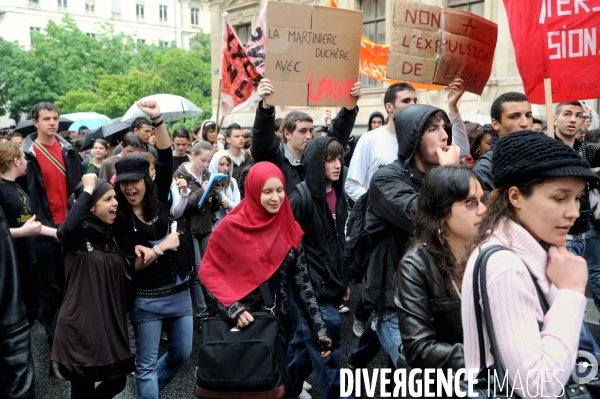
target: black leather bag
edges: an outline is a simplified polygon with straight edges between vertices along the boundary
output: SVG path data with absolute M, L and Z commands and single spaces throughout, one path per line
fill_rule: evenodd
M 210 317 L 202 322 L 195 394 L 199 398 L 278 399 L 283 397 L 287 389 L 291 388 L 291 379 L 286 361 L 286 339 L 282 324 L 275 315 L 265 312 L 253 313 L 254 321 L 242 329 L 237 328 L 234 322 L 217 317 Z M 267 283 L 260 286 L 266 310 L 273 310 L 274 304 Z
M 474 391 L 476 395 L 467 396 L 473 398 L 496 398 L 500 399 L 511 398 L 519 398 L 505 382 L 502 389 L 498 389 L 505 380 L 505 370 L 499 353 L 489 305 L 489 299 L 487 294 L 486 275 L 487 262 L 490 256 L 496 252 L 509 249 L 499 245 L 492 245 L 482 250 L 475 262 L 473 273 L 473 281 L 474 303 L 478 334 L 480 362 L 480 371 L 475 382 Z M 565 399 L 591 399 L 600 397 L 600 380 L 597 379 L 589 383 L 583 384 L 571 383 L 564 387 L 563 395 L 558 398 Z M 485 365 L 485 351 L 483 343 L 484 336 L 483 332 L 481 310 L 479 306 L 480 298 L 486 323 L 490 345 L 490 350 L 494 358 L 494 365 L 488 369 Z M 549 307 L 542 291 L 533 275 L 531 274 L 544 315 L 548 311 Z M 468 392 L 468 385 L 467 381 L 460 381 L 460 388 L 463 393 Z M 495 381 L 495 376 L 499 378 L 499 383 Z

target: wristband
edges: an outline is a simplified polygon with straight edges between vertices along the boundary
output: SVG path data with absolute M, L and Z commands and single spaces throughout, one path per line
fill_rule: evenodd
M 153 248 L 152 248 L 155 253 L 159 256 L 165 255 L 164 254 L 164 252 L 160 251 L 159 247 L 157 246 L 159 245 L 154 245 Z
M 161 117 L 162 117 L 162 113 L 157 116 L 153 118 L 149 118 L 154 121 L 155 120 L 156 120 Z
M 164 121 L 162 118 L 161 121 L 157 123 L 153 122 L 151 122 L 152 127 L 155 128 L 159 127 L 160 126 L 164 123 Z

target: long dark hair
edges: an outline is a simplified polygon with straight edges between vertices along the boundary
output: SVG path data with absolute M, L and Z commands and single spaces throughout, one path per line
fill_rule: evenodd
M 476 181 L 481 184 L 480 178 L 468 168 L 460 165 L 448 165 L 434 168 L 426 176 L 418 198 L 418 206 L 413 223 L 413 234 L 409 243 L 409 248 L 421 244 L 426 244 L 426 248 L 433 259 L 446 284 L 447 292 L 453 292 L 451 280 L 462 281 L 457 279 L 457 262 L 447 243 L 440 240 L 440 234 L 444 232 L 443 219 L 452 211 L 452 206 L 455 202 L 465 200 L 471 193 L 471 182 Z
M 143 179 L 146 187 L 146 192 L 142 200 L 143 204 L 144 221 L 151 221 L 155 219 L 159 212 L 160 206 L 158 198 L 157 188 L 152 179 L 146 174 Z M 131 206 L 121 189 L 119 183 L 116 183 L 114 187 L 118 203 L 119 203 L 118 210 L 120 212 L 127 218 L 133 215 L 133 211 Z
M 497 188 L 489 194 L 486 204 L 487 210 L 483 217 L 477 233 L 467 244 L 465 254 L 459 265 L 458 276 L 461 281 L 469 258 L 472 252 L 480 245 L 487 240 L 490 234 L 497 226 L 501 220 L 507 218 L 519 224 L 519 221 L 513 207 L 509 200 L 509 189 L 513 186 L 517 188 L 525 198 L 529 198 L 533 193 L 535 187 L 555 179 L 556 178 L 535 178 L 527 181 L 517 182 L 506 187 Z M 542 246 L 547 250 L 547 244 L 542 243 Z

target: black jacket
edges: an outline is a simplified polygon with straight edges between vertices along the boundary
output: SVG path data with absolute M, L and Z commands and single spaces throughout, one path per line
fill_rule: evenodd
M 337 196 L 335 216 L 336 223 L 326 201 L 326 189 L 325 164 L 327 156 L 327 147 L 334 138 L 328 137 L 320 137 L 312 140 L 308 143 L 304 154 L 305 168 L 307 177 L 306 183 L 311 195 L 310 207 L 313 209 L 304 214 L 302 198 L 297 189 L 293 191 L 289 198 L 295 219 L 301 226 L 305 233 L 303 238 L 305 255 L 312 284 L 320 306 L 327 305 L 339 306 L 348 286 L 349 278 L 347 270 L 344 266 L 343 257 L 345 242 L 344 230 L 347 217 L 347 208 L 343 185 L 343 177 L 344 171 L 341 167 L 339 180 L 331 185 Z
M 414 368 L 436 368 L 457 370 L 464 367 L 463 336 L 461 317 L 461 301 L 456 293 L 448 294 L 445 282 L 427 248 L 423 243 L 409 249 L 402 259 L 394 278 L 394 298 L 398 311 L 399 326 L 402 337 L 403 349 L 408 365 Z
M 26 137 L 22 146 L 28 165 L 25 177 L 16 180 L 28 194 L 31 200 L 33 212 L 36 216 L 36 220 L 49 227 L 57 227 L 55 223 L 51 212 L 47 195 L 47 189 L 44 185 L 41 169 L 33 150 L 33 142 L 37 137 L 37 132 Z M 62 154 L 66 169 L 69 189 L 67 196 L 71 195 L 81 180 L 82 176 L 81 160 L 75 148 L 60 136 L 56 134 L 56 138 L 60 143 L 62 147 Z
M 262 100 L 257 107 L 256 116 L 253 127 L 253 131 L 251 152 L 255 163 L 265 161 L 273 163 L 281 169 L 284 177 L 287 196 L 292 193 L 296 185 L 305 180 L 305 169 L 303 163 L 292 165 L 286 157 L 284 148 L 285 144 L 279 143 L 279 139 L 275 134 L 275 112 L 274 107 L 268 109 L 262 108 Z M 334 120 L 333 128 L 328 131 L 327 135 L 338 139 L 344 148 L 352 131 L 358 111 L 358 106 L 350 110 L 346 108 L 342 107 Z
M 30 344 L 30 330 L 25 309 L 21 297 L 18 266 L 9 226 L 0 206 L 0 246 L 1 250 L 0 263 L 0 306 L 2 310 L 0 320 L 0 351 L 2 358 L 2 378 L 0 382 L 0 398 L 35 398 L 34 383 L 34 370 Z
M 219 195 L 212 192 L 208 194 L 202 207 L 202 209 L 198 209 L 199 202 L 204 193 L 204 190 L 199 181 L 197 181 L 193 175 L 189 173 L 186 167 L 186 163 L 183 163 L 173 175 L 173 178 L 185 179 L 188 185 L 189 194 L 184 214 L 178 220 L 178 231 L 186 231 L 187 227 L 187 218 L 190 218 L 191 233 L 202 235 L 211 233 L 213 221 L 211 212 L 217 212 L 220 207 Z M 201 178 L 207 181 L 210 179 L 210 172 L 206 169 Z M 212 198 L 210 208 L 209 205 L 209 198 Z
M 412 224 L 417 205 L 417 200 L 425 174 L 412 166 L 412 160 L 417 149 L 428 117 L 439 109 L 428 105 L 417 104 L 405 108 L 395 114 L 394 121 L 398 144 L 398 159 L 391 164 L 381 168 L 374 174 L 369 187 L 369 203 L 366 214 L 366 230 L 372 250 L 367 271 L 363 280 L 363 302 L 368 309 L 378 309 L 382 293 L 384 309 L 395 310 L 392 286 L 393 278 L 412 231 Z M 452 135 L 451 129 L 446 129 L 450 141 Z M 448 122 L 449 118 L 444 114 Z

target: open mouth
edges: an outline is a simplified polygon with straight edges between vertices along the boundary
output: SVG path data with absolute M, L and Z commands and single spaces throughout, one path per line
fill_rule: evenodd
M 138 197 L 138 193 L 136 192 L 130 192 L 132 193 L 127 193 L 125 194 L 128 201 L 131 202 L 136 202 L 136 201 Z
M 110 209 L 109 214 L 112 219 L 116 219 L 117 213 L 116 214 L 116 209 L 112 210 L 111 211 Z

